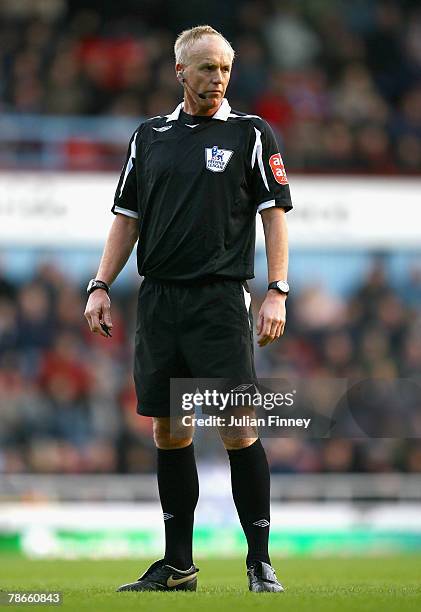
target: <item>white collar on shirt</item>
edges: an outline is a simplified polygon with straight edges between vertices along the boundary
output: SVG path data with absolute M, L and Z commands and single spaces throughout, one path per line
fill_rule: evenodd
M 231 108 L 226 98 L 224 98 L 218 110 L 211 118 L 223 121 L 227 121 L 231 111 Z M 178 119 L 181 111 L 184 107 L 184 101 L 179 104 L 171 114 L 167 115 L 166 123 Z

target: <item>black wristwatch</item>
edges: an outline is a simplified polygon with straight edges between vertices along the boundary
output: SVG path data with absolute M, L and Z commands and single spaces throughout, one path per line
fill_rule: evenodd
M 87 292 L 88 296 L 94 291 L 97 289 L 102 289 L 106 291 L 108 295 L 109 293 L 109 286 L 103 281 L 95 279 L 91 279 L 88 284 L 87 288 Z
M 288 282 L 285 280 L 277 280 L 279 281 L 274 281 L 269 284 L 268 286 L 268 290 L 273 289 L 284 295 L 288 295 L 290 288 Z

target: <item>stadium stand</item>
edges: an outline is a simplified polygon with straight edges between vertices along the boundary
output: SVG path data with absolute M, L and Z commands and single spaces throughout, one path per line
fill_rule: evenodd
M 290 171 L 313 171 L 375 173 L 419 173 L 421 165 L 421 14 L 416 1 L 395 2 L 275 2 L 269 1 L 231 2 L 228 10 L 225 2 L 218 0 L 201 11 L 196 2 L 183 1 L 183 11 L 173 3 L 142 1 L 125 1 L 124 18 L 118 14 L 119 7 L 106 2 L 100 12 L 89 2 L 50 0 L 46 2 L 3 2 L 0 8 L 0 71 L 2 75 L 0 106 L 3 115 L 2 126 L 12 138 L 1 138 L 0 166 L 10 167 L 17 155 L 29 157 L 31 164 L 36 166 L 42 153 L 54 143 L 54 126 L 48 123 L 48 116 L 130 117 L 135 122 L 141 117 L 167 113 L 178 102 L 181 92 L 173 74 L 172 41 L 179 28 L 205 17 L 228 34 L 238 52 L 230 87 L 230 99 L 232 107 L 263 115 L 277 132 Z M 111 144 L 102 142 L 99 124 L 92 137 L 78 138 L 70 133 L 56 153 L 48 158 L 51 165 L 61 151 L 59 166 L 71 169 L 89 161 L 89 169 L 118 169 L 126 140 L 126 133 L 117 156 Z M 45 141 L 35 134 L 22 142 L 13 139 L 23 115 L 37 116 L 37 124 L 53 134 Z
M 206 7 L 206 20 L 225 32 L 238 52 L 228 96 L 233 107 L 263 115 L 275 129 L 289 171 L 311 173 L 421 174 L 421 14 L 418 1 L 291 2 L 216 0 Z M 166 3 L 162 0 L 127 0 L 123 18 L 119 13 L 119 3 L 101 2 L 101 13 L 93 2 L 54 0 L 4 0 L 0 5 L 0 169 L 100 170 L 118 172 L 125 154 L 128 134 L 142 117 L 169 112 L 182 96 L 173 74 L 172 39 L 179 30 L 204 18 L 198 2 Z M 90 334 L 83 316 L 84 287 L 68 278 L 58 263 L 43 264 L 21 280 L 0 269 L 0 471 L 6 474 L 33 473 L 152 473 L 155 459 L 149 419 L 136 417 L 131 368 L 135 291 L 125 284 L 113 297 L 114 335 L 109 342 Z M 258 374 L 271 378 L 288 373 L 307 378 L 372 376 L 419 379 L 421 368 L 421 273 L 415 267 L 396 289 L 387 282 L 389 270 L 375 260 L 368 275 L 344 297 L 310 285 L 289 298 L 287 331 L 282 341 L 257 355 Z M 282 473 L 421 472 L 421 447 L 414 434 L 414 440 L 287 440 L 265 440 L 272 472 Z M 199 452 L 214 453 L 216 439 Z

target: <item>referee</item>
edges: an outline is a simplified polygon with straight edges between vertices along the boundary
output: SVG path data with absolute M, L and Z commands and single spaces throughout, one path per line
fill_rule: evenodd
M 293 207 L 283 163 L 270 127 L 262 118 L 232 110 L 225 96 L 235 52 L 227 40 L 210 26 L 198 26 L 180 33 L 175 44 L 175 73 L 184 90 L 184 99 L 171 114 L 148 119 L 137 128 L 130 141 L 127 158 L 116 191 L 112 212 L 116 215 L 108 236 L 96 278 L 90 281 L 85 316 L 92 332 L 107 336 L 112 328 L 110 309 L 109 288 L 126 263 L 137 241 L 138 272 L 144 279 L 139 291 L 134 373 L 139 414 L 152 417 L 157 456 L 157 477 L 166 535 L 165 557 L 152 565 L 137 581 L 121 586 L 119 590 L 150 591 L 196 590 L 198 569 L 192 562 L 193 519 L 199 491 L 193 444 L 193 430 L 185 428 L 183 437 L 170 436 L 169 378 L 227 378 L 255 380 L 253 357 L 253 332 L 247 279 L 254 278 L 255 214 L 261 213 L 265 236 L 269 288 L 259 311 L 257 327 L 260 348 L 282 336 L 286 319 L 288 247 L 285 213 Z M 220 435 L 229 456 L 233 497 L 248 544 L 246 563 L 250 591 L 284 591 L 271 565 L 268 549 L 270 517 L 270 476 L 264 448 L 254 432 L 245 428 L 241 435 L 229 436 L 220 428 Z

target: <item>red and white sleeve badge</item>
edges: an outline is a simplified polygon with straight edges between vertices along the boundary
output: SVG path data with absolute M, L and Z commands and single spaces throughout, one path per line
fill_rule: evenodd
M 280 153 L 276 153 L 270 157 L 269 162 L 273 175 L 275 179 L 278 183 L 283 185 L 288 183 L 288 181 L 283 161 Z

